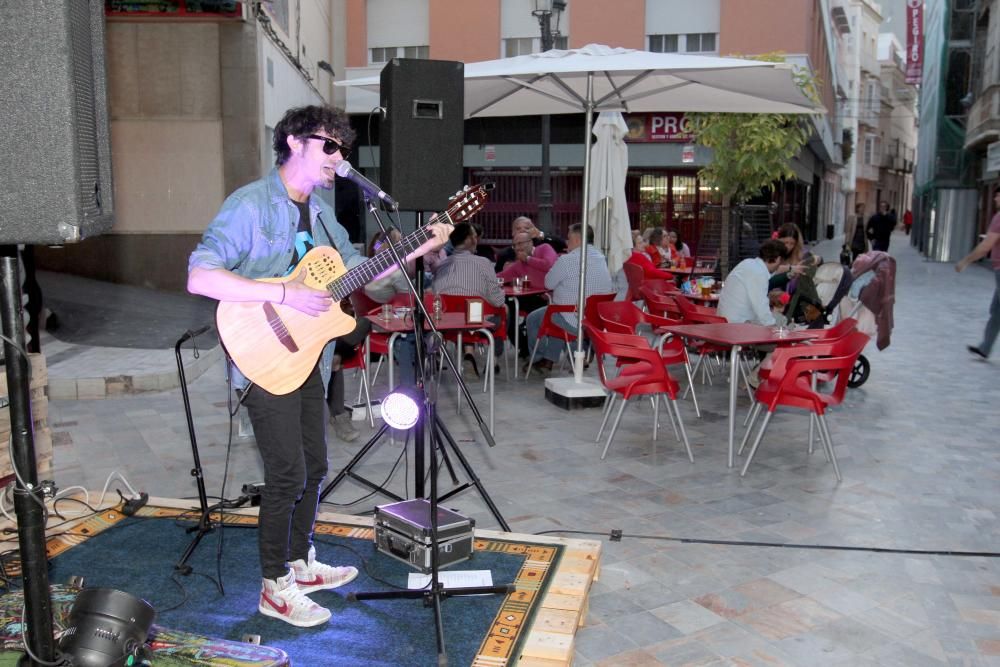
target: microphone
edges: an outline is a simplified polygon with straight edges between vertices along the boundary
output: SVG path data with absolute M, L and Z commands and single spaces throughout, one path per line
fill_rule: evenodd
M 336 174 L 341 177 L 350 180 L 356 184 L 370 196 L 374 196 L 381 200 L 390 208 L 394 210 L 398 208 L 397 202 L 387 193 L 383 191 L 380 187 L 353 168 L 351 164 L 346 160 L 342 160 L 337 165 L 335 169 Z

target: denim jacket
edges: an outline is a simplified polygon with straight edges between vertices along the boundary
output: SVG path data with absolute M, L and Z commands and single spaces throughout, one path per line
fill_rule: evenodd
M 295 236 L 299 221 L 298 209 L 291 200 L 277 170 L 273 168 L 268 175 L 233 192 L 225 201 L 189 258 L 188 272 L 196 267 L 207 269 L 224 268 L 246 278 L 276 278 L 285 274 L 293 258 Z M 339 253 L 348 269 L 362 263 L 366 260 L 351 243 L 346 229 L 339 224 L 330 205 L 318 196 L 312 195 L 309 201 L 315 245 L 332 245 Z M 332 343 L 327 345 L 321 356 L 320 368 L 325 388 L 329 382 L 334 347 Z M 247 379 L 234 367 L 234 384 L 241 389 L 247 385 Z

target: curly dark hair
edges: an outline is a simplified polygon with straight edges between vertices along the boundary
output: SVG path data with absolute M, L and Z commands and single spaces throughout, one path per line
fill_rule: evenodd
M 337 138 L 346 147 L 352 146 L 356 135 L 343 111 L 333 107 L 312 105 L 289 109 L 275 127 L 273 137 L 273 147 L 276 157 L 276 165 L 281 166 L 289 159 L 291 152 L 286 140 L 290 136 L 302 138 L 320 131 L 325 131 Z
M 786 250 L 783 243 L 774 239 L 768 239 L 762 243 L 759 249 L 758 256 L 767 263 L 773 262 L 783 257 Z

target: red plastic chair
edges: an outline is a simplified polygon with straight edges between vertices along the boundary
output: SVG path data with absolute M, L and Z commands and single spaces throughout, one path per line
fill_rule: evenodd
M 640 325 L 647 325 L 654 329 L 680 324 L 681 321 L 660 317 L 643 311 L 633 303 L 625 301 L 617 301 L 608 303 L 602 303 L 598 307 L 602 327 L 609 332 L 627 334 L 638 334 Z M 662 335 L 657 346 L 665 366 L 683 364 L 691 391 L 696 414 L 700 418 L 700 410 L 694 390 L 692 369 L 685 345 L 678 336 Z
M 745 475 L 754 456 L 775 410 L 781 405 L 808 410 L 818 419 L 820 439 L 833 466 L 838 482 L 842 479 L 833 448 L 832 438 L 825 418 L 826 408 L 842 404 L 850 376 L 850 372 L 869 339 L 866 334 L 856 331 L 836 340 L 810 345 L 802 345 L 777 349 L 772 356 L 774 361 L 769 378 L 759 386 L 755 393 L 756 402 L 751 413 L 751 419 L 739 451 L 743 450 L 759 414 L 766 407 L 767 412 L 741 471 L 741 476 Z M 832 388 L 826 393 L 813 388 L 813 377 L 814 373 L 830 373 L 836 378 Z
M 562 312 L 571 313 L 576 313 L 576 304 L 549 304 L 546 308 L 531 355 L 529 359 L 528 368 L 525 374 L 525 381 L 529 377 L 539 343 L 543 337 L 551 337 L 564 342 L 569 360 L 573 363 L 573 352 L 570 344 L 576 342 L 577 338 L 575 333 L 569 332 L 552 322 L 553 314 Z M 599 322 L 599 317 L 597 310 L 598 304 L 613 301 L 616 296 L 615 292 L 606 294 L 592 294 L 586 298 L 584 309 L 584 321 Z
M 628 285 L 628 291 L 626 295 L 626 301 L 632 302 L 633 301 L 641 300 L 642 296 L 639 289 L 644 280 L 644 273 L 642 268 L 637 264 L 629 262 L 625 262 L 622 266 Z
M 812 338 L 812 343 L 827 342 L 838 340 L 848 335 L 857 329 L 857 321 L 853 318 L 845 318 L 832 327 L 820 330 L 817 334 L 816 338 Z M 758 375 L 762 381 L 767 379 L 770 375 L 771 369 L 773 366 L 773 356 L 769 356 L 758 368 Z M 820 381 L 827 381 L 825 378 Z
M 647 284 L 653 281 L 646 281 L 640 287 L 640 291 L 647 310 L 651 313 L 663 317 L 667 317 L 673 319 L 682 319 L 682 314 L 674 298 L 670 295 L 660 290 L 654 285 Z
M 595 350 L 600 380 L 609 393 L 601 425 L 597 437 L 599 441 L 609 418 L 614 401 L 620 397 L 622 401 L 606 440 L 601 459 L 605 458 L 618 427 L 625 407 L 630 399 L 639 396 L 651 396 L 654 400 L 653 441 L 657 438 L 658 416 L 658 398 L 662 393 L 670 400 L 667 404 L 677 429 L 678 440 L 684 444 L 689 460 L 693 463 L 693 456 L 677 403 L 678 384 L 669 374 L 656 350 L 652 349 L 646 339 L 640 336 L 616 334 L 604 332 L 585 320 L 584 329 Z M 609 378 L 605 372 L 603 360 L 605 356 L 616 357 L 623 366 L 623 370 L 617 377 Z

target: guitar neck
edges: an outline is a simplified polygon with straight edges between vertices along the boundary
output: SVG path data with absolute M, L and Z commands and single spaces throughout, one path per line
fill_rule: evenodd
M 326 286 L 327 290 L 332 294 L 334 299 L 339 301 L 345 298 L 358 289 L 369 283 L 377 276 L 395 264 L 395 260 L 391 251 L 387 248 L 368 260 L 364 263 L 353 268 Z M 422 227 L 400 240 L 395 246 L 401 258 L 405 258 L 433 236 L 433 232 L 426 227 Z M 440 222 L 451 223 L 450 215 L 446 211 L 438 216 Z

